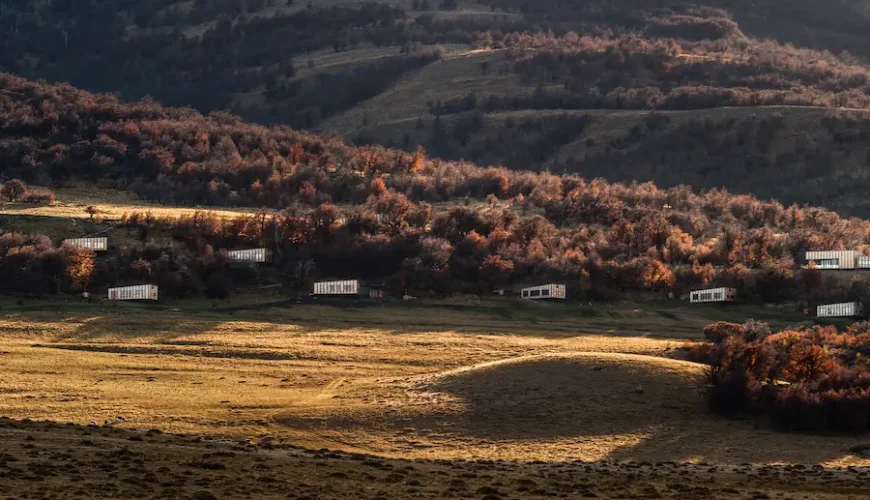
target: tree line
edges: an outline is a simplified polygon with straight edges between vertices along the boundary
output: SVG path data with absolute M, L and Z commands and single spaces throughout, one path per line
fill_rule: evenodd
M 700 356 L 711 363 L 710 376 L 712 387 L 709 397 L 711 409 L 725 415 L 769 416 L 781 429 L 796 431 L 835 431 L 859 433 L 866 431 L 870 425 L 870 322 L 857 323 L 840 332 L 835 326 L 796 327 L 774 332 L 764 323 L 751 321 L 745 324 L 718 323 L 705 327 L 704 334 L 709 343 L 701 348 Z
M 171 0 L 140 2 L 121 0 L 115 2 L 54 0 L 47 2 L 23 2 L 16 0 L 1 0 L 0 13 L 0 70 L 29 78 L 68 83 L 96 92 L 118 92 L 124 99 L 137 99 L 148 96 L 170 106 L 189 106 L 204 112 L 225 110 L 268 123 L 286 123 L 296 126 L 312 126 L 336 111 L 336 87 L 341 85 L 344 97 L 339 111 L 354 105 L 392 82 L 399 73 L 412 69 L 419 58 L 403 63 L 401 55 L 414 54 L 415 46 L 451 43 L 472 43 L 475 31 L 491 29 L 529 29 L 533 26 L 519 21 L 469 17 L 442 20 L 429 11 L 413 16 L 401 8 L 384 3 L 365 2 L 352 6 L 317 7 L 312 3 L 301 9 L 282 0 L 199 0 L 186 6 Z M 327 82 L 296 78 L 300 66 L 316 64 L 310 54 L 320 50 L 346 51 L 362 44 L 396 47 L 395 58 L 370 64 L 360 62 L 361 73 L 345 75 L 343 71 L 322 71 Z M 273 93 L 279 88 L 279 103 L 237 98 L 261 92 L 264 88 Z M 368 87 L 366 93 L 353 88 L 361 85 Z
M 596 109 L 669 109 L 680 110 L 740 106 L 785 105 L 867 108 L 870 88 L 870 72 L 853 58 L 829 53 L 745 38 L 694 42 L 673 38 L 648 38 L 637 35 L 581 35 L 572 31 L 560 37 L 551 33 L 485 33 L 477 34 L 477 46 L 506 50 L 507 57 L 515 61 L 513 68 L 524 80 L 542 88 L 522 102 L 529 108 Z M 486 112 L 516 104 L 510 96 L 492 98 L 479 103 Z
M 552 23 L 563 23 L 563 32 L 571 29 L 570 23 L 583 23 L 584 31 L 607 30 L 618 33 L 641 33 L 648 37 L 680 38 L 686 40 L 721 40 L 745 38 L 774 39 L 780 43 L 835 52 L 850 52 L 865 58 L 870 54 L 862 38 L 867 31 L 861 9 L 847 3 L 830 4 L 811 0 L 795 0 L 788 2 L 773 0 L 700 0 L 689 3 L 678 0 L 661 0 L 653 3 L 643 0 L 590 0 L 582 2 L 568 2 L 561 0 L 482 0 L 495 9 L 522 14 L 530 21 L 537 22 L 546 29 L 552 27 Z
M 206 244 L 214 251 L 236 245 L 273 246 L 287 259 L 277 267 L 285 273 L 310 260 L 327 275 L 357 274 L 398 283 L 393 289 L 433 290 L 443 293 L 489 289 L 505 283 L 556 279 L 570 282 L 579 293 L 607 294 L 601 290 L 640 289 L 682 293 L 689 288 L 717 284 L 735 286 L 746 299 L 764 301 L 805 300 L 819 279 L 796 269 L 807 249 L 869 249 L 870 222 L 845 218 L 824 209 L 781 204 L 718 190 L 696 192 L 683 185 L 664 190 L 647 183 L 618 184 L 579 176 L 511 170 L 429 158 L 422 148 L 410 153 L 378 147 L 353 147 L 336 138 L 293 131 L 289 128 L 253 126 L 221 112 L 205 116 L 189 109 L 166 108 L 147 100 L 125 105 L 113 96 L 90 94 L 65 85 L 53 86 L 0 75 L 0 177 L 51 187 L 87 182 L 102 188 L 126 189 L 144 198 L 175 204 L 248 205 L 279 212 L 260 221 L 273 229 L 253 233 L 253 221 L 209 222 L 134 220 L 134 227 L 172 231 L 197 260 Z M 845 282 L 828 290 L 851 289 Z M 236 234 L 261 236 L 241 241 Z M 359 205 L 354 209 L 336 208 L 348 204 Z

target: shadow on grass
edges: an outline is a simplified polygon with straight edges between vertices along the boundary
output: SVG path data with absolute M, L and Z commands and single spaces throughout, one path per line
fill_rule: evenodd
M 761 308 L 746 307 L 714 308 L 696 308 L 673 302 L 658 302 L 612 305 L 569 302 L 532 302 L 506 298 L 486 299 L 455 299 L 447 301 L 394 301 L 288 298 L 276 296 L 264 301 L 244 301 L 172 300 L 150 303 L 87 302 L 52 298 L 37 300 L 26 299 L 20 307 L 8 299 L 3 300 L 0 314 L 18 314 L 35 322 L 80 321 L 79 332 L 62 336 L 58 340 L 82 339 L 91 340 L 107 336 L 131 339 L 140 336 L 170 338 L 208 332 L 225 322 L 242 321 L 294 326 L 302 333 L 334 329 L 375 329 L 394 334 L 407 334 L 444 331 L 473 334 L 501 334 L 555 338 L 585 335 L 607 335 L 619 337 L 645 337 L 681 340 L 698 340 L 706 324 L 722 320 L 741 322 L 751 318 L 769 321 L 774 325 L 795 323 L 798 317 Z
M 521 443 L 537 446 L 547 442 L 575 441 L 575 446 L 613 447 L 606 459 L 621 461 L 706 461 L 720 463 L 824 462 L 850 455 L 850 448 L 868 441 L 868 436 L 786 434 L 749 421 L 727 420 L 712 414 L 707 408 L 704 369 L 697 365 L 642 356 L 585 354 L 573 356 L 539 356 L 492 364 L 443 376 L 420 388 L 425 394 L 442 393 L 458 399 L 461 412 L 416 416 L 411 420 L 417 428 L 433 428 L 462 440 Z M 396 421 L 397 428 L 408 427 L 407 418 Z

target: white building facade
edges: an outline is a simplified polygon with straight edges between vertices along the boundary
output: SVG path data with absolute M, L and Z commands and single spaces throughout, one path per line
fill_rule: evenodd
M 137 300 L 158 300 L 158 285 L 146 284 L 144 285 L 138 285 L 109 288 L 108 291 L 108 300 L 116 301 Z
M 334 296 L 359 296 L 362 292 L 362 288 L 360 280 L 336 280 L 332 281 L 327 281 L 315 282 L 313 288 L 313 295 Z
M 737 292 L 735 288 L 722 287 L 717 288 L 690 291 L 690 303 L 711 303 L 734 302 L 737 298 Z
M 271 250 L 264 248 L 256 248 L 252 249 L 231 250 L 226 252 L 230 260 L 234 262 L 239 262 L 262 263 L 271 262 L 272 256 Z
M 852 269 L 870 269 L 870 256 L 861 255 L 857 252 L 853 250 L 836 250 L 834 251 L 810 251 L 806 252 L 807 267 L 823 270 Z
M 84 238 L 66 239 L 62 241 L 62 246 L 68 246 L 88 249 L 96 252 L 99 251 L 107 251 L 108 247 L 108 237 L 100 237 L 98 238 Z
M 856 302 L 848 302 L 846 303 L 842 303 L 822 305 L 817 306 L 817 317 L 822 318 L 847 317 L 854 317 L 863 315 L 863 304 Z
M 545 285 L 540 285 L 522 288 L 520 292 L 520 298 L 527 300 L 535 300 L 558 299 L 562 300 L 566 299 L 566 285 L 562 284 L 543 284 Z

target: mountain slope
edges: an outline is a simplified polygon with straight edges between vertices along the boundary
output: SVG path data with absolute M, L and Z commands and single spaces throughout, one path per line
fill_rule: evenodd
M 170 217 L 135 213 L 122 218 L 121 226 L 139 231 L 144 247 L 126 248 L 105 262 L 99 284 L 151 274 L 169 295 L 199 294 L 203 283 L 224 273 L 246 283 L 258 277 L 303 288 L 320 269 L 327 276 L 375 279 L 396 295 L 409 290 L 429 294 L 480 293 L 533 280 L 564 280 L 583 298 L 604 298 L 624 290 L 670 291 L 679 294 L 691 287 L 720 283 L 738 287 L 744 297 L 768 302 L 817 300 L 823 289 L 827 299 L 860 297 L 867 293 L 855 277 L 844 275 L 825 277 L 795 271 L 807 248 L 866 248 L 870 243 L 867 220 L 845 219 L 825 209 L 792 207 L 717 190 L 698 194 L 685 186 L 664 190 L 649 184 L 615 184 L 568 175 L 516 171 L 427 158 L 422 149 L 413 154 L 378 147 L 353 147 L 334 137 L 250 124 L 223 113 L 204 115 L 189 109 L 165 108 L 149 100 L 126 104 L 113 96 L 91 94 L 66 85 L 54 86 L 0 74 L 0 177 L 61 186 L 88 184 L 103 189 L 122 189 L 161 203 L 231 205 L 279 209 L 230 219 L 204 214 Z M 34 293 L 55 289 L 57 259 L 75 255 L 58 254 L 47 238 L 12 234 L 0 243 L 0 275 L 8 285 L 19 289 L 29 282 Z M 265 246 L 275 250 L 275 261 L 259 275 L 237 274 L 214 249 Z M 179 243 L 149 242 L 149 235 L 171 235 Z M 559 117 L 581 128 L 594 119 Z
M 858 1 L 699 0 L 691 4 L 669 0 L 564 1 L 484 0 L 477 2 L 311 2 L 272 0 L 178 2 L 171 0 L 97 2 L 0 0 L 0 68 L 32 78 L 67 81 L 85 89 L 117 92 L 129 100 L 151 94 L 160 103 L 193 107 L 201 111 L 226 110 L 252 120 L 336 133 L 358 143 L 379 143 L 412 151 L 421 145 L 433 156 L 525 169 L 570 172 L 616 180 L 653 180 L 662 185 L 688 184 L 698 188 L 721 187 L 789 202 L 824 204 L 845 214 L 868 215 L 870 206 L 861 195 L 869 151 L 863 111 L 870 107 L 868 16 Z

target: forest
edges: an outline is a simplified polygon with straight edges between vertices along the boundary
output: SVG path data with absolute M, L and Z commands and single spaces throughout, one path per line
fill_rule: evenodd
M 833 326 L 798 327 L 774 332 L 764 323 L 751 321 L 745 324 L 717 323 L 709 326 L 703 331 L 709 343 L 701 347 L 695 354 L 711 363 L 710 378 L 712 389 L 709 396 L 711 408 L 723 415 L 769 416 L 782 430 L 818 432 L 831 431 L 864 433 L 870 425 L 870 322 L 857 323 L 842 331 Z
M 0 0 L 0 69 L 34 80 L 65 81 L 82 89 L 118 93 L 119 98 L 193 108 L 204 113 L 226 111 L 256 122 L 286 124 L 296 129 L 333 130 L 359 145 L 380 144 L 413 152 L 420 145 L 434 158 L 502 165 L 511 169 L 570 173 L 613 181 L 649 180 L 664 188 L 685 183 L 697 189 L 721 188 L 782 202 L 826 206 L 846 215 L 870 217 L 870 204 L 862 194 L 870 186 L 863 172 L 870 161 L 867 112 L 869 89 L 862 13 L 846 0 L 823 5 L 805 0 L 787 2 L 734 0 L 580 2 L 505 0 L 482 0 L 474 16 L 463 11 L 471 6 L 423 0 L 398 6 L 375 2 L 320 5 L 300 0 L 224 0 L 116 2 L 54 0 L 43 2 Z M 454 85 L 430 94 L 423 74 L 459 71 L 439 44 L 459 44 L 480 59 L 476 83 L 470 91 Z M 189 185 L 185 201 L 202 203 L 232 190 L 235 204 L 252 203 L 246 186 L 206 174 Z M 116 162 L 120 154 L 109 145 L 79 151 L 65 138 L 66 151 L 58 151 L 58 162 L 81 156 L 88 162 Z M 135 155 L 158 155 L 137 168 L 160 169 L 167 143 L 151 136 L 131 146 Z M 423 85 L 411 103 L 397 98 L 370 110 L 365 103 L 391 93 L 411 81 Z M 158 189 L 139 184 L 137 194 L 167 201 L 178 199 L 169 176 L 162 177 L 169 184 Z M 3 149 L 15 168 L 36 150 L 25 141 Z M 186 150 L 172 150 L 173 160 L 200 162 L 204 157 L 192 142 Z M 48 174 L 35 169 L 10 175 L 37 184 Z M 344 64 L 319 66 L 322 57 L 347 54 Z M 123 169 L 116 165 L 111 181 L 125 185 Z M 255 202 L 273 206 L 281 203 L 275 194 Z M 810 117 L 789 111 L 795 107 L 819 111 Z M 643 115 L 620 122 L 619 115 L 633 110 Z M 102 134 L 126 145 L 127 140 L 102 130 Z M 378 57 L 358 58 L 373 50 Z M 248 160 L 244 144 L 238 154 Z M 84 141 L 96 139 L 90 129 Z M 347 192 L 334 200 L 350 200 Z
M 438 16 L 438 11 L 457 8 L 444 2 L 416 2 L 411 10 L 376 2 L 320 7 L 291 0 L 198 0 L 186 6 L 171 0 L 105 2 L 58 0 L 37 3 L 18 0 L 0 1 L 0 69 L 28 78 L 69 83 L 94 92 L 117 92 L 127 100 L 149 95 L 165 105 L 190 106 L 201 111 L 227 110 L 264 123 L 286 123 L 298 127 L 315 127 L 321 120 L 379 93 L 417 65 L 401 60 L 423 45 L 454 43 L 506 49 L 516 60 L 515 68 L 530 84 L 544 87 L 549 92 L 525 100 L 527 108 L 644 108 L 687 109 L 729 106 L 784 104 L 866 107 L 866 70 L 854 65 L 865 46 L 852 47 L 853 8 L 847 5 L 819 9 L 806 0 L 794 2 L 791 10 L 769 0 L 750 7 L 714 0 L 689 5 L 663 0 L 653 7 L 638 1 L 564 3 L 552 1 L 492 0 L 480 2 L 493 7 L 493 16 Z M 396 48 L 395 58 L 363 66 L 356 75 L 329 71 L 321 77 L 338 83 L 296 81 L 297 65 L 317 50 L 345 51 L 364 45 Z M 805 43 L 788 30 L 797 21 L 816 26 L 817 38 L 835 25 L 843 43 Z M 337 106 L 333 101 L 336 85 L 352 88 L 366 81 L 366 91 L 356 91 Z M 517 103 L 509 96 L 482 104 L 482 109 L 504 109 Z M 733 19 L 748 10 L 766 12 L 767 22 L 760 23 L 753 17 Z M 739 28 L 745 23 L 767 29 L 747 35 Z M 251 97 L 266 91 L 276 109 Z M 561 85 L 564 90 L 553 94 L 549 87 Z
M 481 0 L 493 8 L 522 13 L 528 20 L 542 23 L 581 23 L 587 29 L 604 28 L 623 33 L 641 33 L 648 37 L 667 37 L 694 40 L 745 37 L 776 40 L 780 43 L 830 51 L 835 53 L 848 52 L 864 57 L 868 56 L 866 41 L 866 20 L 863 5 L 849 0 L 834 0 L 830 2 L 819 2 L 811 0 L 795 0 L 787 2 L 776 0 L 695 0 L 691 2 L 676 0 L 589 0 L 581 2 L 568 2 L 561 0 Z
M 414 18 L 398 7 L 373 2 L 344 6 L 295 8 L 293 0 L 195 1 L 189 9 L 167 0 L 110 2 L 55 0 L 38 4 L 30 1 L 1 0 L 0 9 L 0 70 L 29 78 L 68 83 L 94 92 L 118 92 L 124 99 L 138 99 L 148 95 L 168 106 L 188 106 L 204 111 L 226 110 L 268 123 L 284 123 L 305 127 L 367 98 L 416 66 L 399 56 L 415 57 L 413 47 L 443 43 L 472 43 L 474 31 L 490 29 L 523 29 L 530 25 L 514 26 L 495 20 L 478 21 L 471 19 L 442 20 L 426 13 Z M 295 78 L 299 64 L 315 64 L 309 55 L 318 50 L 346 51 L 364 44 L 395 47 L 395 57 L 363 67 L 362 74 L 350 75 L 328 71 L 322 78 L 337 81 L 324 86 L 320 81 L 297 82 Z M 280 90 L 279 108 L 253 102 L 237 103 L 235 98 L 267 91 L 276 99 L 275 88 Z M 354 91 L 338 107 L 333 101 L 336 87 L 351 89 L 365 81 L 369 92 Z M 264 9 L 278 9 L 275 16 L 255 15 Z
M 112 95 L 94 95 L 66 85 L 54 86 L 5 75 L 0 78 L 0 176 L 7 181 L 55 187 L 85 183 L 104 189 L 124 189 L 143 198 L 173 204 L 241 205 L 264 208 L 262 214 L 224 220 L 208 214 L 170 219 L 130 213 L 120 225 L 139 231 L 142 246 L 120 248 L 106 259 L 95 260 L 88 283 L 99 287 L 122 280 L 151 279 L 163 286 L 167 296 L 186 296 L 266 279 L 302 289 L 315 277 L 358 277 L 383 283 L 392 294 L 414 291 L 421 294 L 488 293 L 497 288 L 539 280 L 567 281 L 578 297 L 607 300 L 629 290 L 648 290 L 679 295 L 694 287 L 718 284 L 736 287 L 747 301 L 812 303 L 824 289 L 826 299 L 863 297 L 866 279 L 845 275 L 825 277 L 816 270 L 798 270 L 805 250 L 846 248 L 870 252 L 870 222 L 841 216 L 825 209 L 782 204 L 718 190 L 696 192 L 685 185 L 662 190 L 649 183 L 619 184 L 577 176 L 512 170 L 430 158 L 422 148 L 412 153 L 375 146 L 351 146 L 334 137 L 249 124 L 224 113 L 201 114 L 191 109 L 167 108 L 149 100 L 126 104 Z M 36 235 L 6 235 L 0 257 L 3 282 L 42 293 L 82 286 L 63 269 L 76 256 L 50 246 L 48 238 Z M 258 273 L 230 266 L 221 250 L 262 245 L 275 250 L 274 267 Z M 148 237 L 156 232 L 173 236 L 171 246 Z
M 670 38 L 650 39 L 635 35 L 607 36 L 591 36 L 570 32 L 559 38 L 550 33 L 542 34 L 516 33 L 504 35 L 488 32 L 477 34 L 477 45 L 486 48 L 505 49 L 509 59 L 515 61 L 514 68 L 528 83 L 542 88 L 524 104 L 530 108 L 583 109 L 696 109 L 734 106 L 790 105 L 859 108 L 867 108 L 870 80 L 867 68 L 854 58 L 751 39 L 733 39 L 693 42 Z M 513 105 L 509 95 L 501 99 L 495 96 L 481 104 L 487 112 Z M 557 85 L 561 91 L 550 90 Z

